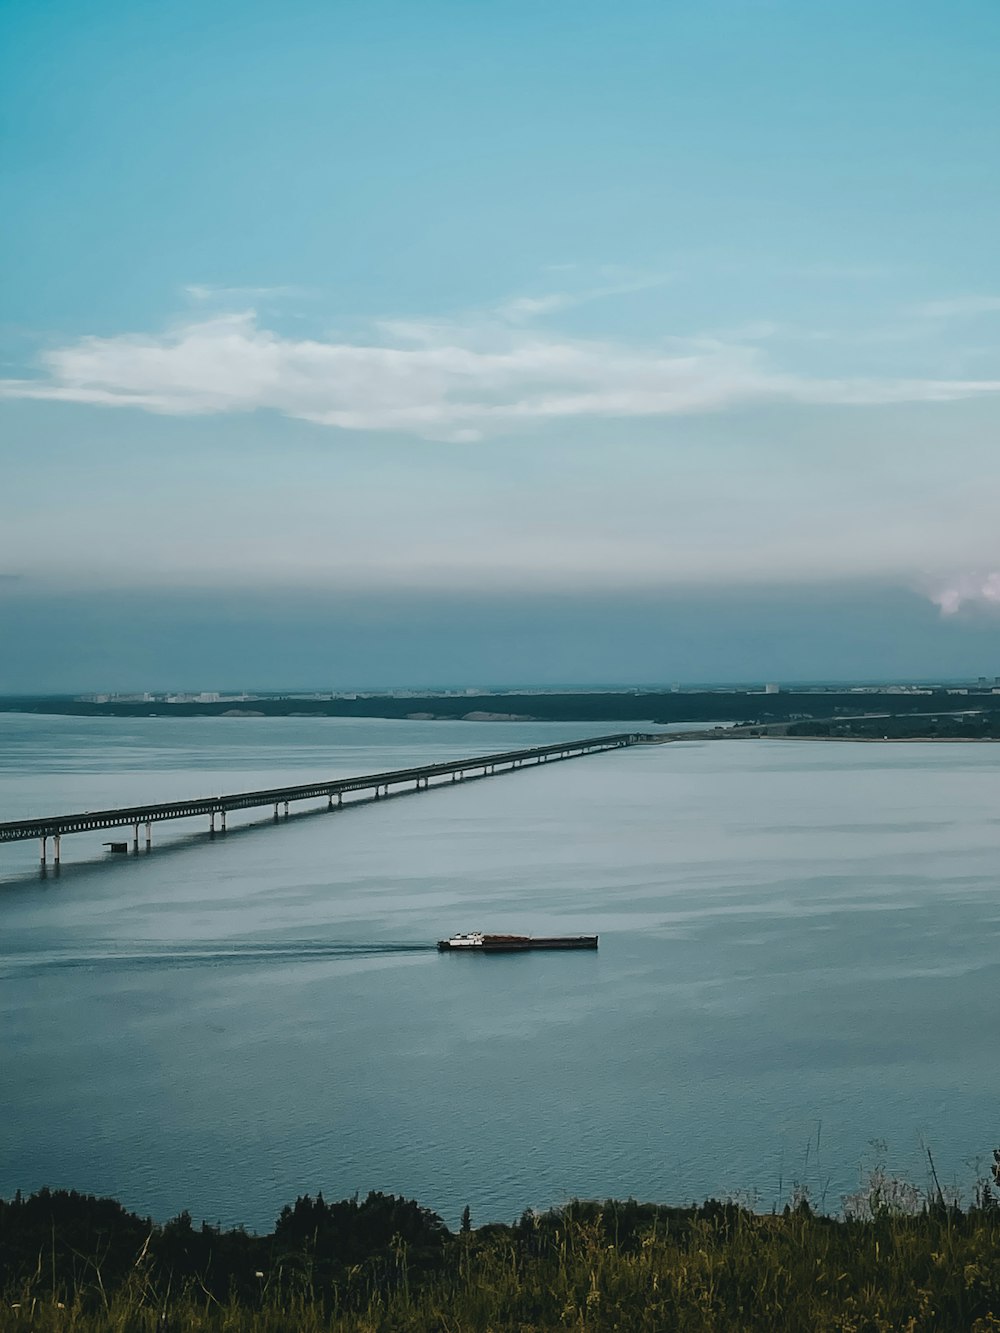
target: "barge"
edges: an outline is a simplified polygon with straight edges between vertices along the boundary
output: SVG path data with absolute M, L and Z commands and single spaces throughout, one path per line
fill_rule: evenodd
M 536 937 L 473 932 L 466 934 L 460 934 L 438 941 L 437 947 L 439 951 L 461 951 L 481 953 L 510 952 L 533 950 L 574 949 L 598 949 L 598 936 L 580 936 Z

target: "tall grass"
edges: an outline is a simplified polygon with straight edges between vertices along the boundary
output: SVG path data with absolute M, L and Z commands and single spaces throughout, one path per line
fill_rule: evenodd
M 852 1333 L 957 1329 L 1000 1330 L 1000 1213 L 987 1190 L 966 1211 L 933 1199 L 914 1214 L 883 1195 L 872 1199 L 866 1216 L 832 1218 L 814 1214 L 804 1202 L 779 1214 L 759 1215 L 732 1204 L 711 1203 L 685 1210 L 627 1203 L 579 1203 L 539 1216 L 527 1214 L 514 1226 L 490 1226 L 443 1237 L 434 1254 L 397 1236 L 375 1256 L 318 1280 L 323 1254 L 307 1245 L 296 1254 L 273 1252 L 275 1268 L 255 1270 L 256 1290 L 231 1273 L 229 1294 L 219 1295 L 220 1271 L 179 1277 L 154 1261 L 150 1243 L 136 1250 L 112 1282 L 107 1274 L 108 1249 L 80 1257 L 74 1281 L 54 1285 L 43 1245 L 34 1270 L 7 1289 L 0 1310 L 0 1333 L 104 1333 L 327 1333 L 465 1333 L 471 1331 L 538 1333 L 542 1330 L 685 1330 L 801 1330 Z

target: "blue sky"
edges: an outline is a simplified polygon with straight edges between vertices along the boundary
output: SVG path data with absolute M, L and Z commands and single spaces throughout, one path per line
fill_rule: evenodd
M 168 6 L 33 0 L 2 7 L 4 233 L 0 384 L 4 495 L 0 519 L 0 689 L 155 686 L 237 676 L 250 685 L 714 679 L 966 674 L 1000 671 L 997 426 L 1000 419 L 999 96 L 995 73 L 1000 11 L 990 2 L 805 5 L 788 0 L 586 3 L 173 3 Z M 275 633 L 296 651 L 275 654 Z

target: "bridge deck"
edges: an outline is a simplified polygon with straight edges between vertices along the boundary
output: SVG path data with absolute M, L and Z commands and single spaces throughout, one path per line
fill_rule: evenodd
M 212 817 L 232 811 L 374 790 L 411 782 L 423 786 L 431 779 L 482 769 L 485 774 L 507 764 L 512 769 L 534 761 L 569 758 L 634 745 L 645 738 L 639 733 L 621 733 L 407 768 L 328 781 L 171 802 L 4 822 L 0 823 L 0 842 L 44 839 L 70 833 L 138 825 L 204 815 Z

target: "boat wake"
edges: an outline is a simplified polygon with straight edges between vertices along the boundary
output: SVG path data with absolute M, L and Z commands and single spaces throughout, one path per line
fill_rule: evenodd
M 48 949 L 0 956 L 0 980 L 78 969 L 108 972 L 161 969 L 292 964 L 331 960 L 358 960 L 427 953 L 436 946 L 417 942 L 349 942 L 297 941 L 263 942 L 202 942 L 188 944 L 135 942 L 116 944 L 99 944 L 83 949 Z

